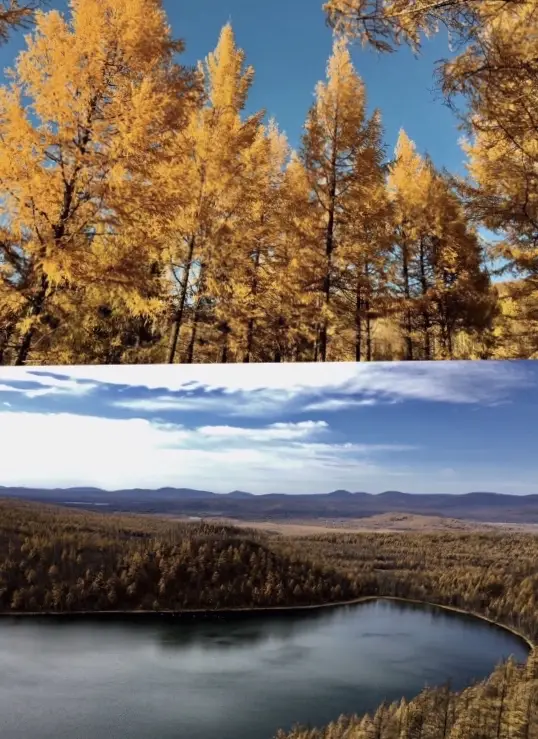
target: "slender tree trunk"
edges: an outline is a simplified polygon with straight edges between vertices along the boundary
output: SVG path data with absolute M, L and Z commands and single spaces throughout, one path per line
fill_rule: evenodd
M 15 324 L 11 322 L 5 330 L 3 339 L 0 345 L 0 366 L 4 365 L 5 354 L 14 331 Z
M 194 359 L 194 355 L 197 338 L 197 333 L 200 316 L 200 308 L 198 301 L 195 310 L 193 320 L 193 324 L 188 348 L 187 352 L 187 356 L 185 362 L 187 364 L 193 364 Z
M 366 329 L 367 356 L 367 362 L 372 362 L 372 324 L 370 312 L 370 302 L 368 298 L 365 303 Z
M 424 241 L 421 237 L 420 244 L 420 274 L 423 306 L 422 309 L 422 316 L 424 340 L 424 353 L 426 361 L 431 359 L 431 347 L 430 332 L 431 324 L 428 309 L 425 302 L 428 289 L 428 285 L 426 271 L 425 256 Z
M 402 248 L 402 268 L 404 284 L 404 294 L 406 303 L 405 310 L 405 328 L 406 360 L 413 361 L 412 323 L 412 319 L 410 303 L 411 295 L 410 290 L 409 261 L 408 246 L 405 242 L 405 235 L 404 238 L 404 244 Z
M 356 300 L 355 307 L 355 361 L 359 363 L 362 359 L 362 288 L 360 273 L 357 278 Z
M 41 285 L 38 293 L 34 300 L 30 313 L 30 318 L 37 319 L 42 314 L 45 304 L 49 283 L 47 276 L 44 273 L 41 278 Z M 19 349 L 15 364 L 17 366 L 24 366 L 27 362 L 35 332 L 35 323 L 24 333 Z
M 444 304 L 441 309 L 441 331 L 443 351 L 451 360 L 453 356 L 453 332 L 447 307 Z
M 453 357 L 453 339 L 452 328 L 448 325 L 447 332 L 447 341 L 448 353 L 451 360 Z
M 227 321 L 223 321 L 220 325 L 220 330 L 222 335 L 220 363 L 225 364 L 228 362 L 229 356 L 229 336 L 231 332 L 230 327 Z
M 205 293 L 206 275 L 206 265 L 201 263 L 198 285 L 198 289 L 194 309 L 193 320 L 193 324 L 185 363 L 190 364 L 194 363 L 194 355 L 197 337 L 198 328 L 201 316 L 203 298 Z
M 228 361 L 228 353 L 229 349 L 228 342 L 228 336 L 229 335 L 225 334 L 224 340 L 222 348 L 221 359 L 221 363 L 225 365 Z
M 255 326 L 255 319 L 251 317 L 248 322 L 247 337 L 247 348 L 243 359 L 243 363 L 250 363 L 253 349 L 254 336 Z
M 188 254 L 183 283 L 181 287 L 180 299 L 179 304 L 175 312 L 173 325 L 168 354 L 167 363 L 172 364 L 175 362 L 180 332 L 184 314 L 189 281 L 193 263 L 194 252 L 196 243 L 196 237 L 194 233 L 189 240 Z
M 322 362 L 327 362 L 328 333 L 328 320 L 325 315 L 322 322 L 320 334 L 320 358 Z M 324 279 L 324 289 L 325 306 L 328 307 L 330 303 L 331 291 L 331 277 L 330 275 L 332 259 L 328 256 L 327 261 L 327 273 Z
M 325 305 L 326 309 L 330 308 L 331 292 L 332 263 L 334 248 L 335 214 L 337 181 L 336 172 L 337 161 L 336 138 L 336 134 L 338 122 L 335 118 L 334 134 L 331 159 L 331 181 L 329 194 L 330 202 L 329 214 L 325 240 L 326 262 L 326 271 L 323 289 Z M 327 359 L 328 337 L 328 319 L 326 315 L 323 320 L 320 338 L 320 347 L 321 361 L 326 363 Z
M 250 317 L 248 322 L 247 337 L 247 346 L 245 355 L 243 361 L 245 363 L 249 363 L 251 359 L 252 351 L 253 353 L 255 327 L 256 323 L 254 317 Z M 252 294 L 256 300 L 258 293 L 258 270 L 260 265 L 261 255 L 260 250 L 257 248 L 255 255 L 255 269 L 252 286 Z M 263 217 L 262 222 L 263 224 Z
M 273 358 L 273 362 L 278 363 L 282 363 L 284 358 L 282 348 L 285 344 L 282 340 L 282 335 L 286 328 L 286 322 L 282 315 L 280 315 L 277 324 L 276 334 L 277 346 Z

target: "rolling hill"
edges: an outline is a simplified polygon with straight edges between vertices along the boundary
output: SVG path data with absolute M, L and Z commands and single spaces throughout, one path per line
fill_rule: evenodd
M 208 517 L 228 517 L 243 520 L 313 520 L 323 518 L 363 518 L 389 513 L 399 513 L 446 517 L 465 520 L 498 523 L 538 523 L 538 495 L 519 496 L 486 492 L 472 492 L 460 495 L 436 494 L 417 494 L 389 491 L 379 494 L 339 490 L 325 494 L 273 494 L 255 495 L 241 490 L 223 494 L 185 488 L 133 489 L 106 491 L 101 489 L 80 487 L 61 489 L 0 487 L 0 498 L 12 498 L 89 509 L 99 508 L 112 512 L 126 512 L 182 515 Z

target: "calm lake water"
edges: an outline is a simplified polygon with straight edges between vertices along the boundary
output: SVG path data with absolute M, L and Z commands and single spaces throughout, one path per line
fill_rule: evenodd
M 522 662 L 528 656 L 525 644 L 507 632 L 479 620 L 438 609 L 387 601 L 379 601 L 297 615 L 271 616 L 202 621 L 147 620 L 135 621 L 0 619 L 0 738 L 5 739 L 250 739 L 272 739 L 278 727 L 289 728 L 295 723 L 322 725 L 342 714 L 371 710 L 383 700 L 415 695 L 426 685 L 442 684 L 450 677 L 455 690 L 489 674 L 498 661 L 512 654 Z

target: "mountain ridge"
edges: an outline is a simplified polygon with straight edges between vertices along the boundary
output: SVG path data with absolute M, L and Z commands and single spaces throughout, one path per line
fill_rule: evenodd
M 473 521 L 508 523 L 538 523 L 538 493 L 524 496 L 482 491 L 458 494 L 434 493 L 423 494 L 388 491 L 377 494 L 339 490 L 317 494 L 286 494 L 278 493 L 255 494 L 238 490 L 222 493 L 186 488 L 163 487 L 155 490 L 143 488 L 123 489 L 108 491 L 96 487 L 41 488 L 14 487 L 0 486 L 0 497 L 92 509 L 97 505 L 109 511 L 217 517 L 224 516 L 246 520 L 270 520 L 348 518 L 363 518 L 386 513 L 401 513 L 443 516 Z

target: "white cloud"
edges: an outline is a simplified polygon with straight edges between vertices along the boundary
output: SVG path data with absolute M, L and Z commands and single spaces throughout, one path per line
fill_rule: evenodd
M 310 403 L 304 407 L 304 411 L 335 411 L 364 406 L 372 406 L 377 404 L 377 400 L 373 398 L 367 398 L 360 400 L 355 400 L 349 396 L 344 398 L 336 398 Z
M 359 478 L 379 473 L 380 467 L 371 459 L 384 448 L 345 444 L 309 444 L 307 437 L 327 430 L 324 423 L 277 424 L 252 432 L 246 429 L 222 427 L 207 427 L 191 430 L 169 424 L 159 424 L 141 419 L 109 419 L 68 414 L 0 412 L 0 435 L 2 439 L 2 465 L 0 484 L 54 487 L 89 485 L 106 488 L 179 486 L 203 488 L 225 493 L 237 487 L 257 492 L 321 492 L 345 485 L 354 485 Z
M 414 492 L 462 492 L 485 489 L 515 493 L 536 492 L 535 470 L 523 469 L 511 478 L 505 463 L 459 467 L 455 470 L 444 464 L 418 464 L 412 452 L 417 448 L 403 444 L 333 443 L 336 439 L 325 422 L 275 423 L 253 431 L 237 426 L 204 426 L 194 429 L 141 419 L 110 419 L 69 414 L 15 412 L 7 409 L 0 413 L 0 436 L 2 443 L 1 485 L 60 487 L 86 485 L 112 489 L 136 487 L 158 488 L 164 486 L 190 487 L 221 492 L 240 489 L 256 492 L 326 492 L 339 488 L 380 492 L 385 489 L 402 489 Z
M 218 413 L 223 415 L 249 417 L 263 417 L 279 411 L 290 402 L 290 394 L 276 391 L 265 391 L 261 390 L 242 395 L 239 403 L 236 395 L 212 396 L 208 395 L 186 396 L 161 396 L 152 398 L 115 401 L 112 406 L 137 412 L 156 413 L 163 411 Z
M 169 394 L 175 392 L 220 390 L 228 394 L 266 392 L 277 393 L 279 401 L 307 393 L 344 393 L 354 404 L 373 402 L 378 395 L 451 402 L 498 401 L 502 395 L 526 380 L 527 373 L 522 363 L 500 362 L 440 362 L 404 363 L 315 363 L 303 364 L 157 365 L 92 366 L 33 368 L 0 368 L 0 381 L 5 384 L 16 380 L 38 382 L 44 387 L 80 393 L 88 392 L 88 386 L 80 386 L 77 381 L 89 381 L 93 383 L 108 383 L 163 391 L 162 397 L 147 402 L 145 407 L 149 408 L 148 403 L 197 403 L 198 399 L 192 395 L 179 399 Z M 42 373 L 64 375 L 68 379 L 58 379 Z M 352 397 L 364 393 L 366 398 Z
M 244 439 L 254 442 L 301 439 L 328 430 L 328 424 L 324 421 L 312 422 L 314 421 L 306 421 L 297 423 L 276 423 L 261 429 L 254 429 L 226 426 L 211 426 L 201 427 L 196 431 L 200 435 L 211 439 L 226 440 Z
M 82 396 L 90 393 L 99 386 L 94 382 L 80 382 L 78 378 L 69 377 L 63 378 L 55 377 L 39 374 L 40 370 L 12 368 L 0 368 L 0 392 L 7 392 L 24 394 L 27 398 L 32 398 L 49 395 L 63 395 Z M 16 384 L 9 385 L 10 380 L 13 383 L 29 383 L 38 384 L 42 387 L 32 389 L 21 388 Z M 70 375 L 73 368 L 63 368 L 62 375 Z M 40 372 L 49 372 L 47 368 Z

